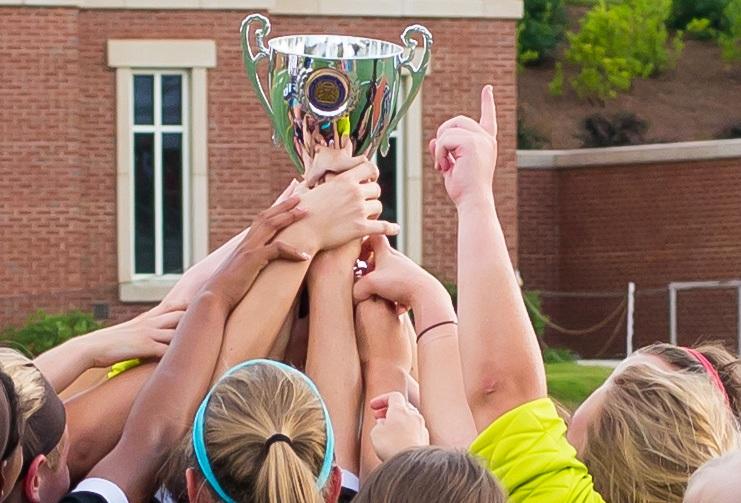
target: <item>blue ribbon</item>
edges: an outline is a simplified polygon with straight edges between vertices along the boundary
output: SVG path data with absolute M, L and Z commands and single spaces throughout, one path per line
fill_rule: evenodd
M 317 485 L 320 490 L 325 486 L 330 476 L 334 457 L 334 435 L 328 411 L 315 384 L 308 376 L 292 367 L 276 361 L 264 359 L 256 359 L 244 362 L 229 369 L 211 389 L 201 403 L 196 413 L 194 420 L 192 436 L 194 451 L 200 469 L 208 483 L 223 501 L 227 503 L 236 503 L 220 485 L 210 465 L 205 444 L 205 416 L 208 405 L 214 391 L 221 381 L 227 377 L 244 368 L 256 365 L 271 365 L 287 372 L 292 372 L 302 377 L 312 391 L 317 397 L 321 405 L 325 420 L 326 430 L 326 444 L 323 464 L 317 478 Z

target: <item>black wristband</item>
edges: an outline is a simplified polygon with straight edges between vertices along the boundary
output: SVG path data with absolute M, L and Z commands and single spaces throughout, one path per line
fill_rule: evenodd
M 449 321 L 445 321 L 434 324 L 433 325 L 428 327 L 420 332 L 417 337 L 417 343 L 421 339 L 423 335 L 432 330 L 441 326 L 452 324 L 450 325 L 457 325 L 457 322 L 452 320 L 447 320 Z

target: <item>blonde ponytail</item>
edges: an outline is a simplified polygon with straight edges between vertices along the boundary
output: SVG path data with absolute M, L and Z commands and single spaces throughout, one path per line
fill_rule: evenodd
M 295 502 L 318 503 L 322 501 L 321 490 L 327 479 L 333 458 L 333 435 L 326 409 L 315 387 L 307 377 L 296 370 L 275 362 L 255 360 L 234 368 L 223 377 L 203 402 L 196 416 L 192 438 L 197 464 L 212 491 L 225 501 L 272 503 Z
M 269 447 L 267 455 L 259 472 L 257 478 L 255 500 L 271 503 L 295 502 L 318 503 L 323 501 L 316 485 L 316 479 L 310 468 L 297 454 L 291 445 L 285 442 L 279 442 Z

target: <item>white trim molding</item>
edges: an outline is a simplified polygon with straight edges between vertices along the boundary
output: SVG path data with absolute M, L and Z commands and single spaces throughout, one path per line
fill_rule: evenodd
M 151 10 L 174 9 L 215 10 L 260 10 L 275 14 L 286 15 L 404 17 L 465 18 L 520 19 L 524 14 L 524 0 L 380 0 L 370 1 L 366 0 L 0 0 L 0 6 L 57 7 L 69 7 L 83 9 L 147 9 Z
M 184 184 L 190 204 L 184 210 L 190 212 L 185 220 L 191 224 L 184 234 L 187 240 L 189 263 L 184 263 L 185 269 L 208 255 L 208 173 L 207 106 L 208 98 L 207 69 L 216 66 L 216 46 L 213 40 L 137 40 L 108 40 L 108 65 L 116 69 L 117 217 L 117 238 L 119 299 L 124 302 L 156 302 L 164 297 L 177 280 L 178 276 L 168 275 L 157 277 L 137 277 L 134 270 L 133 249 L 133 177 L 132 140 L 133 76 L 137 71 L 178 70 L 189 74 L 189 100 L 182 109 L 189 112 L 187 135 L 190 141 L 184 156 L 189 159 L 189 177 Z
M 641 164 L 696 161 L 735 158 L 741 157 L 741 139 L 643 145 L 637 146 L 565 150 L 518 150 L 517 155 L 518 169 L 560 169 L 584 167 L 613 166 L 627 166 Z

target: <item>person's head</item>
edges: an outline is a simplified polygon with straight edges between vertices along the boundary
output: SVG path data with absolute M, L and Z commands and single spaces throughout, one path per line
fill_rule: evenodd
M 683 502 L 688 503 L 734 503 L 738 501 L 741 490 L 741 450 L 735 450 L 723 456 L 710 460 L 697 470 L 690 478 Z
M 21 414 L 26 425 L 21 441 L 23 460 L 19 478 L 13 490 L 14 500 L 35 503 L 50 501 L 59 501 L 68 490 L 70 482 L 67 458 L 69 449 L 64 406 L 56 393 L 39 371 L 28 358 L 14 350 L 7 348 L 0 348 L 0 368 L 12 378 L 19 400 Z
M 467 503 L 487 502 L 492 503 L 504 503 L 506 500 L 504 492 L 489 471 L 478 461 L 464 452 L 431 447 L 419 447 L 399 453 L 378 467 L 370 476 L 354 500 L 355 503 L 385 503 L 404 502 L 409 503 L 439 501 Z
M 252 360 L 233 368 L 217 383 L 202 403 L 194 421 L 192 440 L 195 468 L 186 470 L 186 483 L 189 502 L 205 503 L 227 501 L 279 503 L 289 501 L 313 502 L 336 501 L 341 489 L 340 469 L 333 467 L 334 437 L 326 408 L 315 386 L 304 374 L 283 364 L 265 360 Z
M 596 488 L 607 501 L 620 501 L 677 503 L 681 501 L 690 475 L 706 461 L 738 447 L 741 441 L 737 421 L 717 381 L 707 375 L 676 367 L 660 357 L 644 350 L 625 360 L 602 386 L 589 397 L 573 416 L 569 426 L 568 437 L 593 476 Z
M 642 348 L 635 353 L 639 355 L 650 355 L 658 357 L 674 369 L 687 371 L 706 376 L 713 372 L 717 373 L 718 378 L 727 397 L 732 410 L 737 419 L 741 419 L 741 361 L 721 345 L 716 343 L 704 343 L 693 349 L 686 348 L 664 343 L 659 343 Z M 709 370 L 706 365 L 713 366 Z
M 11 492 L 20 474 L 23 462 L 23 454 L 20 442 L 25 426 L 25 422 L 21 413 L 16 391 L 11 377 L 0 371 L 0 410 L 0 502 L 4 501 Z

